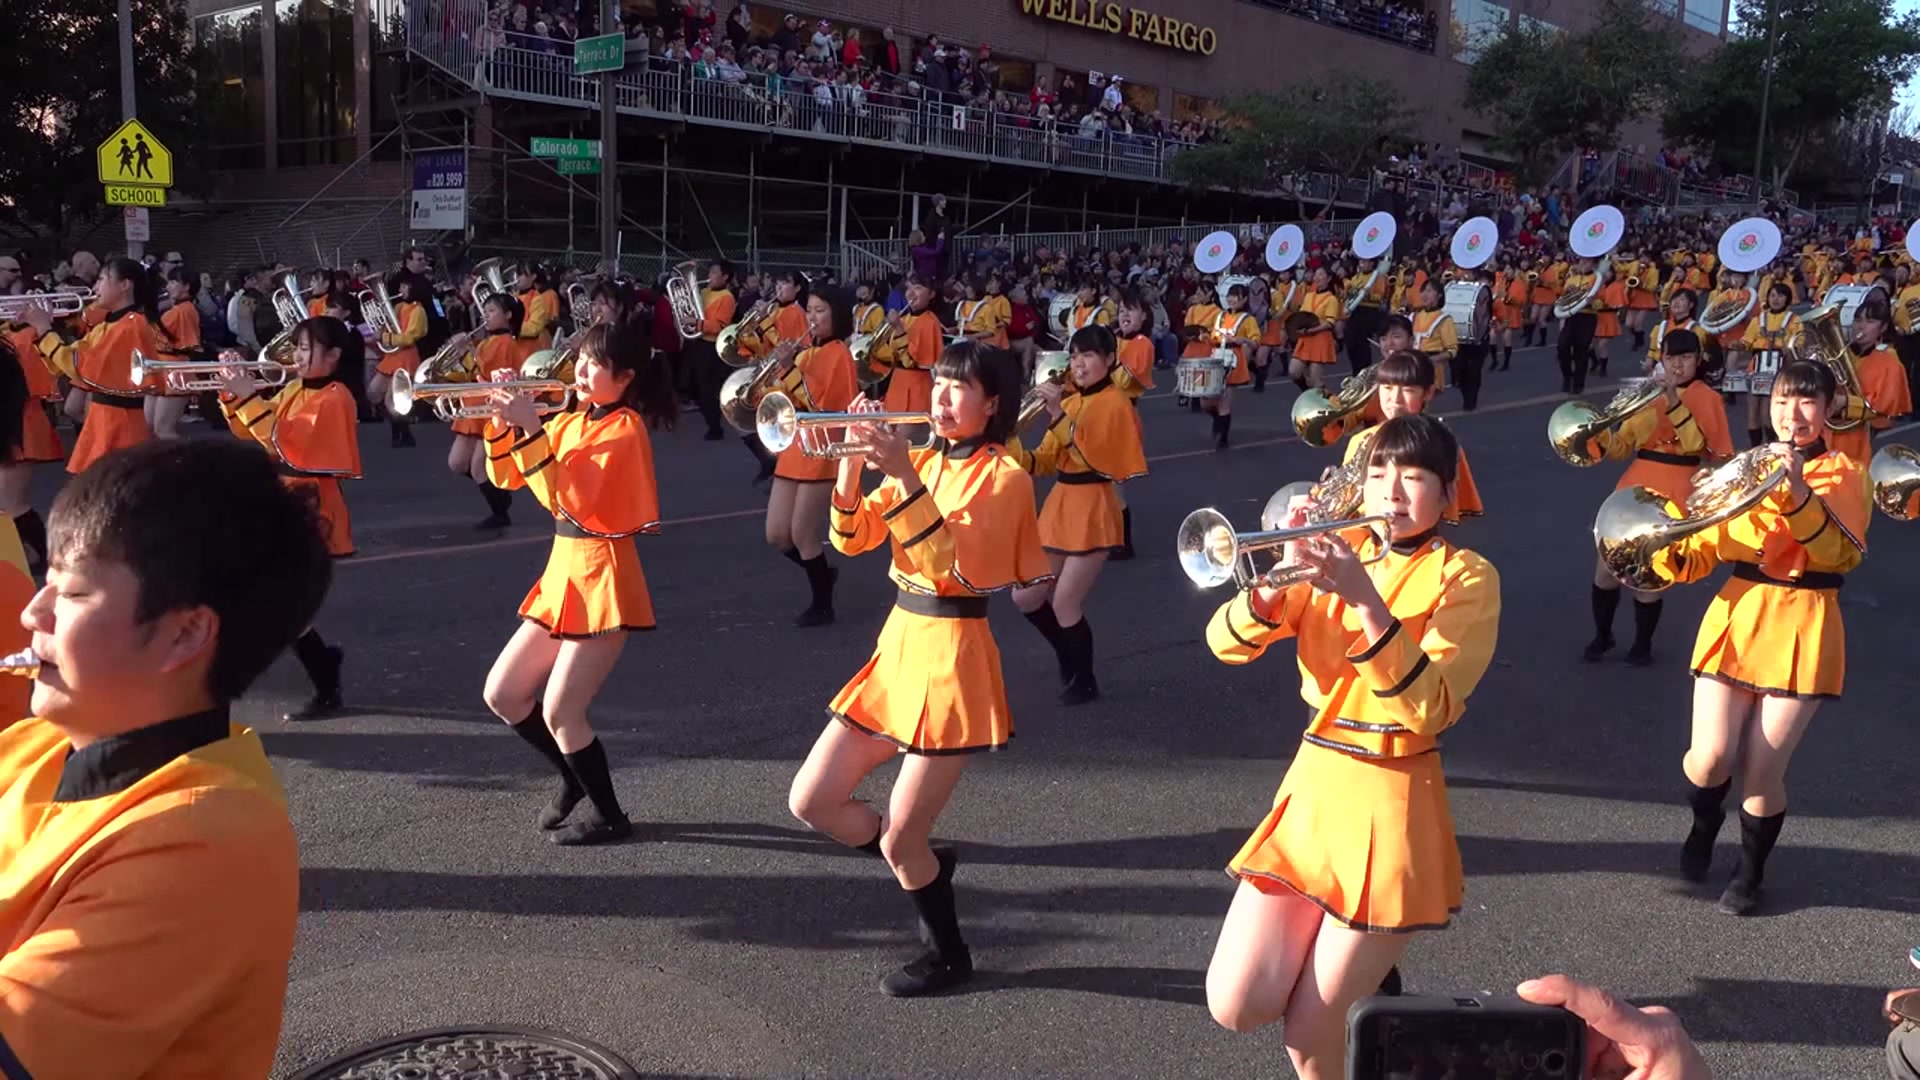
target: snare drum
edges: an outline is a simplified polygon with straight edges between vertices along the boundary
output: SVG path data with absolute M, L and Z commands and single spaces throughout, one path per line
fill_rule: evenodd
M 1180 360 L 1176 367 L 1177 395 L 1186 398 L 1218 398 L 1224 390 L 1228 373 L 1236 364 L 1237 358 L 1231 350 L 1221 349 L 1206 357 L 1193 357 Z

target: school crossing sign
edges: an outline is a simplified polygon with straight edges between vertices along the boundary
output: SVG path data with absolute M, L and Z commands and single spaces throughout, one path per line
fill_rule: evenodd
M 104 187 L 107 205 L 162 207 L 165 203 L 165 190 L 174 185 L 174 164 L 172 154 L 155 136 L 136 120 L 127 120 L 97 147 L 97 176 Z

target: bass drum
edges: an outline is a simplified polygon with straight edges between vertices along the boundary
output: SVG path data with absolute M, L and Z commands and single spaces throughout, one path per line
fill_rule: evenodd
M 1047 328 L 1058 341 L 1064 344 L 1071 335 L 1069 324 L 1073 310 L 1077 302 L 1077 293 L 1069 292 L 1055 295 L 1050 303 L 1047 315 Z
M 1830 288 L 1822 300 L 1822 306 L 1840 304 L 1840 326 L 1843 333 L 1851 340 L 1851 325 L 1856 310 L 1869 293 L 1878 290 L 1885 296 L 1885 290 L 1875 286 L 1851 285 L 1837 285 Z
M 1451 318 L 1462 344 L 1485 344 L 1491 332 L 1492 308 L 1491 290 L 1483 281 L 1459 281 L 1446 285 L 1442 311 Z

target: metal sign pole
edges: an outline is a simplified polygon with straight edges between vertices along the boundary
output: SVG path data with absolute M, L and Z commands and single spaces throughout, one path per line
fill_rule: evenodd
M 602 146 L 602 166 L 599 181 L 600 223 L 600 252 L 605 271 L 610 274 L 617 273 L 619 252 L 618 226 L 620 213 L 618 173 L 616 86 L 619 70 L 612 70 L 601 73 L 600 115 L 600 138 Z M 600 30 L 602 35 L 615 32 L 620 27 L 620 5 L 618 0 L 603 0 Z
M 131 0 L 118 0 L 119 54 L 122 121 L 128 121 L 137 119 L 135 71 L 133 64 L 133 29 Z M 128 258 L 140 260 L 144 254 L 144 242 L 129 240 L 126 245 Z

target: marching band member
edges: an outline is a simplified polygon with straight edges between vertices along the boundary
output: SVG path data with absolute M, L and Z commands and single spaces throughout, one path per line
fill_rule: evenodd
M 1562 292 L 1565 265 L 1554 261 L 1551 251 L 1544 248 L 1535 261 L 1533 272 L 1535 276 L 1532 282 L 1529 328 L 1538 330 L 1538 345 L 1547 345 L 1547 329 L 1552 320 L 1554 306 Z
M 1854 364 L 1866 401 L 1847 400 L 1844 407 L 1848 416 L 1858 416 L 1869 410 L 1865 422 L 1849 430 L 1832 432 L 1828 440 L 1833 449 L 1845 454 L 1857 463 L 1870 461 L 1872 433 L 1890 427 L 1894 419 L 1914 410 L 1907 373 L 1885 338 L 1892 325 L 1890 306 L 1884 294 L 1876 292 L 1868 294 L 1854 311 L 1849 348 L 1854 355 Z
M 471 478 L 488 507 L 489 515 L 474 527 L 480 530 L 504 529 L 511 525 L 512 492 L 495 485 L 488 476 L 487 461 L 488 453 L 485 438 L 488 421 L 480 418 L 453 419 L 450 426 L 453 436 L 447 460 L 448 469 L 458 476 Z M 474 349 L 478 381 L 491 381 L 499 371 L 517 371 L 525 358 L 521 348 L 524 313 L 520 299 L 505 293 L 494 293 L 488 297 L 481 310 L 483 337 Z
M 517 267 L 515 290 L 524 314 L 516 338 L 521 363 L 534 353 L 550 346 L 560 315 L 560 300 L 550 282 L 545 268 L 535 263 L 523 263 Z
M 929 834 L 960 781 L 969 754 L 1003 748 L 1013 733 L 997 649 L 986 617 L 991 592 L 1036 584 L 1047 577 L 1030 476 L 1001 448 L 1015 426 L 1022 385 L 1012 355 L 963 341 L 946 349 L 932 369 L 933 443 L 920 449 L 884 425 L 854 425 L 848 435 L 868 452 L 841 461 L 833 495 L 831 539 L 836 549 L 851 557 L 890 543 L 892 579 L 900 591 L 871 659 L 833 699 L 824 729 L 792 782 L 789 805 L 796 818 L 839 842 L 884 858 L 918 914 L 927 952 L 884 978 L 880 988 L 890 996 L 909 997 L 939 992 L 970 979 L 973 964 L 956 917 L 953 849 L 932 849 Z M 898 753 L 903 760 L 884 815 L 852 796 L 865 777 Z M 887 477 L 870 495 L 860 493 L 863 466 Z M 856 397 L 852 411 L 873 411 L 872 402 Z
M 339 486 L 342 479 L 360 479 L 361 467 L 357 438 L 358 405 L 342 379 L 362 374 L 341 370 L 342 356 L 351 349 L 356 335 L 340 320 L 324 316 L 306 320 L 293 329 L 297 383 L 290 381 L 269 400 L 259 397 L 260 383 L 251 372 L 230 368 L 223 377 L 223 409 L 276 460 L 285 485 L 313 505 L 328 554 L 336 559 L 354 554 L 348 508 Z M 292 648 L 315 689 L 311 700 L 283 716 L 288 721 L 314 720 L 333 715 L 342 708 L 341 681 L 344 653 L 340 646 L 328 645 L 311 625 L 294 642 Z
M 976 275 L 966 279 L 966 299 L 957 304 L 955 312 L 957 329 L 965 336 L 993 347 L 1004 349 L 1009 347 L 1005 329 L 1011 318 L 1010 307 L 1005 307 L 1005 298 L 988 292 L 988 282 L 997 283 L 997 277 Z
M 1628 313 L 1626 325 L 1633 333 L 1632 350 L 1638 351 L 1645 347 L 1655 312 L 1659 310 L 1660 265 L 1648 252 L 1630 255 L 1634 260 L 1625 276 L 1639 278 L 1637 287 L 1630 288 L 1628 294 Z
M 1139 428 L 1138 401 L 1145 392 L 1154 388 L 1153 373 L 1156 349 L 1149 333 L 1152 323 L 1148 301 L 1138 289 L 1130 288 L 1122 292 L 1118 317 L 1119 337 L 1113 375 L 1114 386 L 1122 392 L 1134 408 L 1135 427 Z M 1132 519 L 1122 486 L 1114 489 L 1122 508 L 1122 543 L 1109 557 L 1116 562 L 1134 558 Z
M 1114 319 L 1114 310 L 1112 305 L 1099 299 L 1099 295 L 1103 282 L 1097 275 L 1087 275 L 1079 286 L 1076 305 L 1069 316 L 1068 331 L 1074 331 L 1093 325 L 1112 326 Z
M 195 359 L 202 350 L 202 338 L 199 314 L 194 302 L 199 286 L 198 277 L 184 267 L 175 267 L 165 275 L 165 293 L 170 305 L 161 315 L 161 323 L 172 343 L 165 359 Z M 159 438 L 178 438 L 178 426 L 192 393 L 175 394 L 162 387 L 145 387 L 143 410 L 152 435 Z
M 1756 378 L 1771 379 L 1778 368 L 1783 351 L 1799 326 L 1799 317 L 1789 310 L 1793 297 L 1791 284 L 1777 280 L 1765 289 L 1765 303 L 1758 315 L 1748 321 L 1744 337 L 1730 347 L 1733 361 L 1747 371 L 1750 382 Z M 1750 389 L 1746 395 L 1748 446 L 1759 446 L 1764 439 L 1767 422 L 1762 413 L 1764 408 L 1770 408 L 1771 388 L 1761 391 Z M 1759 370 L 1762 356 L 1767 358 L 1767 370 Z
M 21 408 L 19 446 L 0 469 L 0 512 L 11 519 L 26 550 L 28 565 L 43 572 L 47 549 L 45 522 L 33 507 L 31 492 L 31 471 L 34 464 L 60 461 L 65 453 L 48 413 L 48 403 L 59 399 L 53 374 L 39 354 L 34 327 L 24 322 L 0 326 L 0 370 L 5 368 L 10 355 L 12 366 L 20 371 L 27 392 Z M 8 422 L 0 415 L 0 428 Z
M 1256 587 L 1233 596 L 1208 622 L 1208 645 L 1224 663 L 1247 664 L 1283 637 L 1294 637 L 1311 720 L 1267 816 L 1228 866 L 1239 883 L 1209 966 L 1206 997 L 1216 1022 L 1242 1033 L 1280 1020 L 1292 1065 L 1307 1080 L 1343 1077 L 1347 1010 L 1360 998 L 1399 981 L 1395 967 L 1417 931 L 1445 928 L 1463 903 L 1463 879 L 1436 738 L 1458 720 L 1493 654 L 1501 605 L 1498 573 L 1484 558 L 1435 534 L 1452 495 L 1459 452 L 1452 435 L 1435 418 L 1406 414 L 1382 424 L 1369 449 L 1363 513 L 1390 517 L 1390 549 L 1380 561 L 1365 566 L 1348 539 L 1330 534 L 1291 544 L 1287 562 L 1315 570 L 1315 578 L 1284 588 Z M 1307 506 L 1295 504 L 1285 526 L 1304 525 Z M 1379 541 L 1370 534 L 1350 542 L 1370 553 Z
M 771 310 L 743 328 L 736 347 L 757 362 L 763 363 L 783 345 L 790 343 L 802 348 L 809 342 L 808 321 L 804 305 L 808 289 L 808 278 L 797 271 L 786 271 L 772 277 L 773 301 Z M 776 459 L 753 434 L 742 434 L 741 441 L 760 464 L 754 483 L 772 480 L 777 466 Z M 745 318 L 754 318 L 751 311 Z
M 1097 324 L 1074 332 L 1068 344 L 1076 393 L 1067 396 L 1060 384 L 1039 386 L 1050 420 L 1044 436 L 1031 452 L 1010 448 L 1008 453 L 1034 476 L 1057 476 L 1039 517 L 1040 539 L 1051 569 L 1050 580 L 1014 591 L 1015 603 L 1056 652 L 1061 678 L 1060 703 L 1082 705 L 1099 697 L 1093 669 L 1093 637 L 1083 606 L 1108 556 L 1125 542 L 1123 507 L 1116 487 L 1147 472 L 1137 413 L 1115 382 L 1117 344 L 1111 332 Z
M 0 511 L 7 515 L 0 519 L 0 610 L 23 610 L 39 588 L 34 579 L 34 564 L 46 562 L 44 526 L 30 554 L 22 540 L 18 526 L 29 514 L 37 526 L 39 518 L 32 510 L 30 486 L 32 464 L 26 457 L 24 417 L 29 409 L 38 409 L 44 421 L 44 406 L 29 393 L 29 382 L 21 368 L 18 353 L 4 335 L 0 337 Z M 32 680 L 15 676 L 0 676 L 0 729 L 29 714 Z M 18 618 L 0 627 L 0 648 L 13 653 L 31 646 L 31 634 L 24 631 Z
M 715 344 L 719 333 L 735 320 L 737 299 L 732 289 L 734 268 L 729 260 L 719 259 L 709 264 L 700 300 L 702 307 L 701 337 L 696 341 L 688 341 L 683 348 L 692 376 L 691 381 L 697 403 L 707 427 L 705 441 L 720 441 L 726 438 L 719 401 L 719 394 L 729 370 L 718 357 Z M 757 459 L 760 455 L 757 439 L 753 447 Z
M 650 594 L 632 537 L 659 530 L 659 510 L 648 425 L 667 422 L 674 407 L 670 369 L 654 355 L 644 332 L 631 324 L 589 328 L 578 346 L 573 392 L 584 408 L 556 414 L 543 423 L 533 399 L 518 392 L 495 390 L 496 417 L 487 428 L 489 474 L 499 487 L 525 487 L 554 515 L 555 540 L 548 564 L 520 606 L 521 624 L 494 662 L 484 689 L 486 705 L 555 768 L 563 786 L 537 820 L 554 844 L 594 844 L 624 838 L 632 829 L 614 790 L 606 753 L 588 721 L 587 709 L 620 657 L 629 631 L 652 630 L 655 624 Z M 583 798 L 591 804 L 586 816 L 569 821 Z
M 833 593 L 838 571 L 829 565 L 824 551 L 831 486 L 837 472 L 835 461 L 807 456 L 798 442 L 779 453 L 768 501 L 766 528 L 767 543 L 805 571 L 811 592 L 811 604 L 794 619 L 794 626 L 805 628 L 828 625 L 834 621 Z M 803 349 L 798 342 L 783 342 L 775 348 L 776 363 L 790 364 L 774 388 L 788 395 L 804 411 L 843 412 L 858 392 L 853 359 L 845 340 L 851 333 L 852 315 L 843 294 L 810 293 L 805 309 L 810 344 Z
M 1675 330 L 1654 346 L 1663 358 L 1652 377 L 1666 388 L 1661 400 L 1642 409 L 1599 438 L 1607 458 L 1634 457 L 1616 485 L 1616 490 L 1636 485 L 1651 488 L 1680 505 L 1691 495 L 1694 473 L 1733 455 L 1722 397 L 1706 377 L 1699 337 L 1693 330 Z M 1597 661 L 1615 646 L 1612 627 L 1623 584 L 1596 559 L 1591 600 L 1596 635 L 1583 652 L 1585 660 Z M 1665 601 L 1656 593 L 1634 592 L 1634 641 L 1625 657 L 1629 664 L 1648 667 L 1652 662 L 1651 644 Z
M 1496 370 L 1508 370 L 1511 366 L 1515 333 L 1525 327 L 1530 289 L 1523 272 L 1513 262 L 1505 262 L 1502 271 L 1495 284 L 1495 323 L 1501 335 L 1501 353 Z
M 54 317 L 39 305 L 27 308 L 21 316 L 38 334 L 37 351 L 50 369 L 103 388 L 87 392 L 87 414 L 66 467 L 69 473 L 78 473 L 111 451 L 138 444 L 151 436 L 143 413 L 144 401 L 131 382 L 130 367 L 133 351 L 156 355 L 172 344 L 157 309 L 157 296 L 153 279 L 139 263 L 125 258 L 110 260 L 94 287 L 106 314 L 78 341 L 68 346 L 52 330 Z
M 932 369 L 941 357 L 945 341 L 944 328 L 930 308 L 937 291 L 936 281 L 911 273 L 904 279 L 908 310 L 890 316 L 888 321 L 905 340 L 894 348 L 893 365 L 884 400 L 884 411 L 923 412 L 930 410 L 933 380 Z
M 1212 326 L 1224 310 L 1217 300 L 1215 280 L 1211 276 L 1199 278 L 1189 296 L 1180 333 L 1183 342 L 1180 354 L 1181 359 L 1210 356 L 1214 347 L 1211 335 Z M 1190 405 L 1196 413 L 1200 408 L 1200 401 L 1182 396 L 1176 399 L 1178 405 Z
M 1373 276 L 1378 264 L 1378 259 L 1361 259 L 1355 272 L 1353 289 L 1362 294 L 1353 310 L 1346 315 L 1345 351 L 1352 371 L 1356 374 L 1373 362 L 1370 340 L 1380 332 L 1380 323 L 1387 312 L 1389 281 L 1386 274 Z M 1416 282 L 1416 296 L 1420 285 Z
M 1442 287 L 1439 281 L 1429 278 L 1419 288 L 1420 309 L 1413 313 L 1410 320 L 1414 335 L 1414 349 L 1432 359 L 1435 372 L 1434 394 L 1447 390 L 1447 369 L 1459 350 L 1458 329 L 1443 308 Z
M 1597 331 L 1598 318 L 1593 303 L 1588 304 L 1562 321 L 1556 341 L 1557 357 L 1562 376 L 1562 393 L 1583 394 L 1591 359 L 1593 339 Z M 1556 297 L 1556 303 L 1568 294 L 1578 294 L 1588 289 L 1595 281 L 1594 260 L 1582 258 L 1564 275 L 1561 295 Z
M 1676 331 L 1683 330 L 1695 333 L 1695 342 L 1699 340 L 1695 325 L 1695 317 L 1698 301 L 1697 295 L 1691 288 L 1674 288 L 1667 302 L 1666 317 L 1654 326 L 1648 340 L 1648 349 L 1645 360 L 1645 369 L 1650 372 L 1660 364 L 1665 341 L 1670 334 Z
M 1313 317 L 1313 323 L 1303 326 L 1293 335 L 1292 350 L 1289 362 L 1289 376 L 1299 389 L 1321 386 L 1329 365 L 1337 361 L 1334 331 L 1341 312 L 1341 301 L 1331 287 L 1331 274 L 1323 264 L 1313 270 L 1309 287 L 1300 302 L 1299 312 Z
M 428 333 L 427 305 L 432 304 L 431 283 L 422 275 L 404 270 L 390 276 L 388 286 L 400 330 L 396 333 L 381 332 L 380 344 L 395 351 L 383 352 L 368 386 L 368 394 L 379 407 L 388 413 L 392 448 L 407 448 L 417 445 L 409 420 L 393 413 L 389 405 L 391 380 L 394 373 L 400 370 L 417 371 L 421 361 L 418 344 Z
M 1630 315 L 1630 297 L 1625 278 L 1617 275 L 1612 277 L 1600 288 L 1591 305 L 1595 315 L 1594 334 L 1591 346 L 1590 372 L 1604 377 L 1607 373 L 1612 341 L 1623 335 L 1623 317 Z
M 1390 322 L 1382 340 L 1383 348 L 1389 339 L 1402 347 L 1387 352 L 1377 366 L 1375 404 L 1380 422 L 1402 415 L 1421 414 L 1437 394 L 1434 389 L 1436 378 L 1432 362 L 1425 354 L 1404 350 L 1402 330 L 1392 325 L 1392 320 L 1405 321 L 1396 315 Z M 1463 517 L 1483 515 L 1484 507 L 1470 471 L 1465 451 L 1460 447 L 1452 496 L 1442 517 L 1448 525 L 1458 525 Z M 1378 424 L 1358 429 L 1347 439 L 1341 463 L 1348 464 L 1370 444 L 1379 430 Z M 1366 415 L 1373 416 L 1375 409 L 1369 408 Z
M 1211 328 L 1211 340 L 1232 353 L 1234 361 L 1218 398 L 1203 398 L 1200 402 L 1202 411 L 1213 415 L 1212 430 L 1218 450 L 1230 446 L 1233 388 L 1250 384 L 1249 353 L 1259 339 L 1260 329 L 1256 320 L 1246 312 L 1247 290 L 1244 285 L 1234 284 L 1227 292 L 1224 299 L 1224 309 L 1216 315 Z
M 1845 673 L 1845 635 L 1837 591 L 1864 555 L 1871 499 L 1863 465 L 1826 443 L 1826 422 L 1837 388 L 1830 370 L 1816 362 L 1792 362 L 1773 381 L 1770 409 L 1786 480 L 1753 510 L 1720 526 L 1696 533 L 1656 553 L 1651 570 L 1664 581 L 1701 581 L 1723 563 L 1734 567 L 1703 618 L 1690 666 L 1696 676 L 1691 745 L 1683 761 L 1695 821 L 1681 851 L 1682 872 L 1690 881 L 1705 881 L 1737 766 L 1742 788 L 1740 865 L 1719 900 L 1721 911 L 1746 916 L 1758 910 L 1765 864 L 1781 830 L 1788 804 L 1784 780 L 1792 754 L 1823 700 L 1840 696 Z

